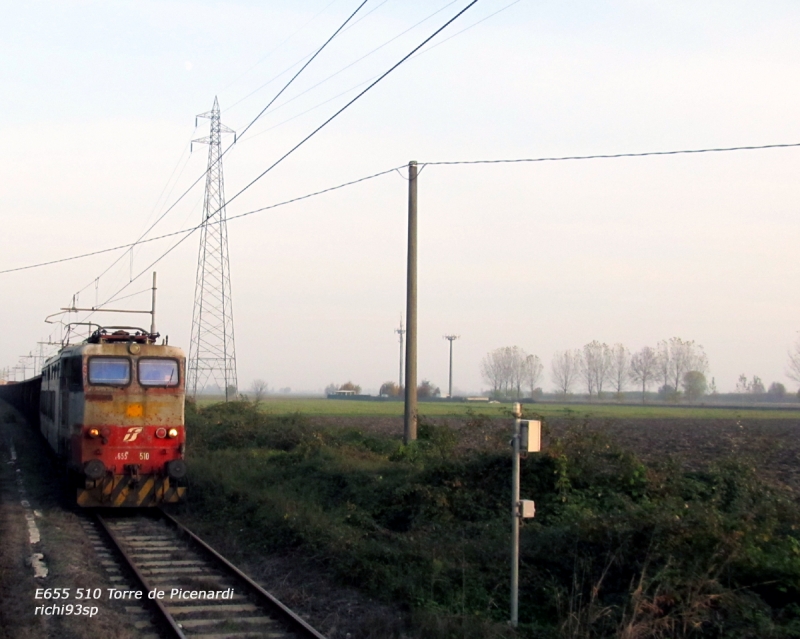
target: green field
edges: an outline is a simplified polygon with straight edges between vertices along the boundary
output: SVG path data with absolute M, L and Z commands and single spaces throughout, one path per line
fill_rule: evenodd
M 597 418 L 639 419 L 658 418 L 693 419 L 701 418 L 720 419 L 738 419 L 741 415 L 750 419 L 800 419 L 800 407 L 791 410 L 768 407 L 752 407 L 734 408 L 706 406 L 640 405 L 627 405 L 576 403 L 567 404 L 537 403 L 522 405 L 526 414 L 536 413 L 544 417 L 588 414 Z M 331 416 L 390 417 L 403 415 L 404 405 L 402 401 L 366 401 L 317 398 L 298 398 L 268 397 L 260 402 L 259 406 L 262 411 L 272 414 L 286 414 L 298 412 L 308 416 Z M 474 414 L 508 418 L 512 403 L 455 402 L 419 402 L 419 414 L 424 417 L 465 417 L 470 410 Z M 216 402 L 200 400 L 199 405 L 206 406 Z

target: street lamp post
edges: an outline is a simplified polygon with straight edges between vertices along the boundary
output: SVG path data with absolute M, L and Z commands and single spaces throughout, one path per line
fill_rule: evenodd
M 443 337 L 449 341 L 449 378 L 448 397 L 452 399 L 453 385 L 453 341 L 459 338 L 461 336 L 450 334 L 452 335 L 446 335 Z

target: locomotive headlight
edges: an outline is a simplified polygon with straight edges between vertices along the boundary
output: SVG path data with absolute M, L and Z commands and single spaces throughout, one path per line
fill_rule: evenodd
M 167 432 L 165 428 L 161 427 L 157 429 L 155 433 L 156 437 L 160 438 L 164 438 L 167 436 Z
M 96 428 L 92 428 L 88 431 L 88 435 L 93 438 L 96 438 L 100 436 L 100 430 Z
M 175 428 L 170 428 L 168 432 L 168 436 L 171 438 L 176 438 L 178 435 L 178 430 Z

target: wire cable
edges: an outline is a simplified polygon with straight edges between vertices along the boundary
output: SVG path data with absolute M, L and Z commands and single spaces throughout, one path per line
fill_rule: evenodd
M 273 113 L 320 86 L 336 76 L 360 62 L 414 29 L 456 2 L 458 0 L 451 0 L 451 1 L 408 28 L 362 56 L 320 81 L 284 102 L 271 111 Z M 254 134 L 251 138 L 255 137 L 260 134 Z M 365 84 L 368 80 L 359 85 Z
M 332 0 L 332 1 L 275 47 L 267 53 L 255 63 L 233 80 L 222 88 L 221 91 L 225 91 L 244 77 L 251 71 L 267 59 L 315 20 L 334 4 L 339 0 Z M 306 56 L 292 66 L 294 66 L 307 57 Z M 270 82 L 278 78 L 274 77 Z
M 313 53 L 308 53 L 277 74 L 267 81 L 226 108 L 223 112 L 227 112 L 233 109 L 241 103 L 271 84 L 300 64 L 309 57 Z M 343 30 L 345 33 L 385 4 L 388 0 L 382 2 Z
M 303 66 L 284 86 L 249 124 L 245 128 L 238 136 L 242 137 L 274 102 L 296 79 L 342 30 L 353 18 L 369 0 L 363 0 L 361 3 L 311 57 Z M 207 167 L 205 171 L 185 190 L 171 206 L 164 211 L 131 246 L 135 246 L 171 211 L 208 173 L 211 167 Z M 98 276 L 83 288 L 78 291 L 80 293 L 105 274 L 123 258 L 124 254 L 118 258 Z M 221 163 L 222 159 L 234 145 L 230 145 L 220 155 L 217 161 Z
M 199 229 L 203 223 L 196 226 L 131 243 L 103 249 L 72 256 L 24 266 L 0 270 L 0 275 L 15 272 L 33 269 L 85 258 L 106 253 L 130 248 L 138 244 L 144 244 L 187 233 L 191 233 Z M 257 209 L 226 218 L 230 220 L 277 208 L 350 186 L 382 176 L 403 167 L 399 166 L 330 187 Z M 211 221 L 211 225 L 220 221 Z
M 400 66 L 447 27 L 478 2 L 478 0 L 473 0 L 451 18 L 391 67 L 310 133 L 260 174 L 241 189 L 221 207 L 207 217 L 212 218 L 225 206 L 237 198 L 276 167 L 288 157 L 318 133 L 370 90 Z
M 776 144 L 677 150 L 610 154 L 603 154 L 512 159 L 418 162 L 419 166 L 441 166 L 546 162 L 555 161 L 566 161 L 678 155 L 763 150 L 800 147 L 800 143 L 780 143 Z M 147 243 L 195 231 L 202 227 L 202 222 L 200 225 L 131 243 L 34 264 L 0 270 L 0 275 L 48 266 L 124 249 L 140 244 Z M 279 207 L 363 182 L 402 169 L 405 164 L 321 190 L 227 218 L 227 220 L 232 220 Z
M 345 21 L 311 57 L 270 101 L 259 113 L 244 129 L 238 136 L 243 136 L 292 83 L 327 46 L 340 32 L 347 24 L 360 10 L 369 0 L 363 0 L 356 9 Z
M 366 84 L 378 76 L 376 75 L 353 86 L 348 89 L 333 96 L 304 111 L 296 114 L 278 123 L 256 133 L 251 135 L 248 141 L 286 124 L 291 121 L 308 113 L 315 110 L 336 99 L 353 91 Z M 426 54 L 433 50 L 437 47 L 458 36 L 496 15 L 506 10 L 522 0 L 514 0 L 514 1 L 498 10 L 488 15 L 469 26 L 461 30 L 424 50 L 419 52 L 411 58 L 414 59 Z M 272 110 L 273 113 L 292 101 L 296 98 L 292 98 Z M 316 85 L 322 84 L 325 80 Z
M 709 148 L 663 151 L 634 152 L 611 154 L 596 154 L 590 155 L 510 159 L 478 160 L 452 161 L 439 161 L 427 162 L 423 164 L 432 166 L 441 165 L 497 164 L 547 162 L 604 159 L 613 159 L 633 157 L 663 156 L 689 154 L 715 153 L 724 152 L 742 151 L 800 147 L 800 143 L 783 143 L 778 144 Z

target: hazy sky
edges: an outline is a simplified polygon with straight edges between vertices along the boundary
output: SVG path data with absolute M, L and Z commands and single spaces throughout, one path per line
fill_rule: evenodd
M 489 166 L 426 166 L 419 180 L 419 376 L 446 388 L 449 332 L 462 336 L 455 344 L 455 386 L 464 392 L 481 390 L 480 359 L 493 348 L 516 344 L 548 363 L 553 352 L 597 340 L 640 348 L 677 335 L 704 345 L 719 390 L 732 390 L 740 373 L 786 383 L 786 353 L 800 329 L 798 186 L 800 148 L 720 154 Z M 584 1 L 481 0 L 430 44 L 436 44 L 504 8 L 501 12 L 403 65 L 227 208 L 231 216 L 417 160 L 426 161 L 557 156 L 800 142 L 800 3 L 785 1 Z M 193 120 L 219 97 L 224 123 L 241 132 L 290 76 L 282 73 L 317 48 L 361 0 L 222 2 L 35 1 L 0 5 L 4 34 L 0 46 L 0 221 L 0 271 L 134 241 L 205 169 L 208 148 L 188 143 L 208 134 L 208 120 Z M 242 389 L 258 376 L 275 388 L 312 391 L 349 379 L 370 390 L 398 377 L 397 326 L 405 305 L 406 181 L 398 173 L 229 223 L 238 375 Z M 229 199 L 357 93 L 355 87 L 386 70 L 469 1 L 368 0 L 355 25 L 340 35 L 224 158 L 225 186 Z M 10 366 L 57 330 L 42 321 L 80 291 L 79 304 L 102 303 L 175 243 L 173 238 L 141 246 L 94 282 L 121 252 L 0 276 L 0 367 Z M 159 329 L 188 351 L 198 239 L 196 233 L 159 263 Z M 202 183 L 156 226 L 154 234 L 179 230 L 200 222 Z M 130 284 L 124 294 L 146 290 L 150 276 Z M 146 309 L 145 294 L 118 303 Z M 386 46 L 333 77 L 326 78 L 392 39 Z M 131 323 L 131 318 L 105 316 L 105 323 Z

